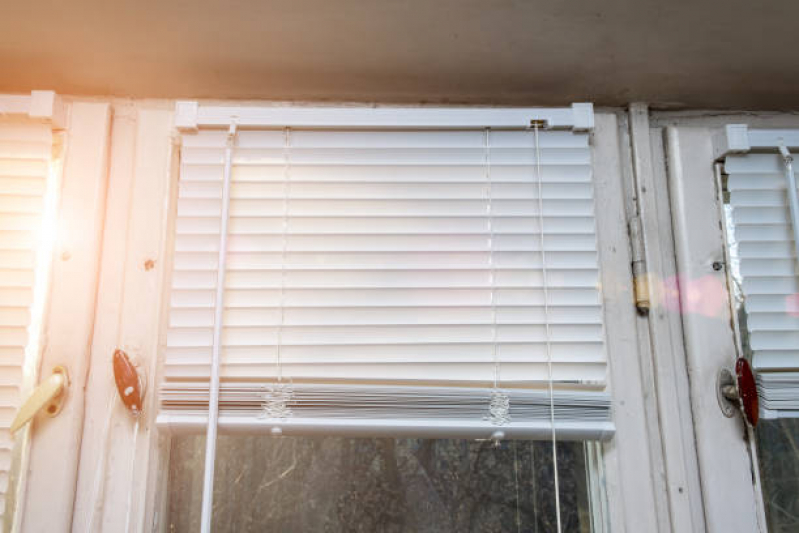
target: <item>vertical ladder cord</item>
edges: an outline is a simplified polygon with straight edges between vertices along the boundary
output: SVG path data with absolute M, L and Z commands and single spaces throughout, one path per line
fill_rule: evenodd
M 547 264 L 546 253 L 543 190 L 539 136 L 539 126 L 537 121 L 533 123 L 535 147 L 535 168 L 538 187 L 538 198 L 539 224 L 542 265 L 542 279 L 544 310 L 545 338 L 547 361 L 550 410 L 550 416 L 554 481 L 557 533 L 562 533 L 559 487 L 559 478 L 557 456 L 557 440 L 555 424 L 553 372 L 552 365 L 551 342 L 551 333 L 549 315 Z
M 486 213 L 488 234 L 489 270 L 490 303 L 491 321 L 491 344 L 493 367 L 493 385 L 489 401 L 489 415 L 485 418 L 495 426 L 504 426 L 510 422 L 510 404 L 508 395 L 502 392 L 499 387 L 501 379 L 499 354 L 497 344 L 496 273 L 494 252 L 495 242 L 493 212 L 493 188 L 490 152 L 490 128 L 484 128 L 484 157 L 486 192 Z M 497 430 L 490 436 L 496 447 L 504 437 L 504 431 Z
M 201 533 L 211 533 L 215 458 L 219 404 L 220 372 L 220 357 L 222 326 L 224 306 L 224 288 L 226 269 L 228 226 L 230 199 L 230 191 L 232 156 L 236 134 L 236 124 L 232 123 L 229 128 L 225 153 L 220 228 L 216 289 L 214 304 L 215 310 L 209 395 L 204 478 L 201 517 Z
M 495 390 L 498 388 L 500 377 L 500 366 L 497 347 L 497 323 L 496 300 L 496 279 L 494 259 L 493 190 L 491 170 L 490 149 L 490 129 L 484 129 L 485 167 L 487 194 L 487 222 L 489 233 L 488 241 L 489 259 L 489 274 L 490 296 L 492 361 L 494 366 L 493 373 L 493 386 Z
M 279 299 L 279 321 L 276 338 L 276 356 L 275 360 L 276 368 L 276 372 L 278 383 L 282 382 L 282 338 L 285 320 L 285 296 L 286 274 L 286 261 L 288 234 L 288 217 L 289 199 L 291 192 L 290 164 L 289 159 L 290 154 L 291 132 L 290 128 L 284 128 L 284 139 L 283 156 L 284 160 L 283 177 L 283 188 L 282 186 L 283 197 L 281 231 L 280 280 Z

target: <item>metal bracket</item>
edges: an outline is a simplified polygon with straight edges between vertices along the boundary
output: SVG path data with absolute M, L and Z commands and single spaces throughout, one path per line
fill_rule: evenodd
M 60 413 L 67 395 L 67 391 L 70 383 L 68 372 L 65 366 L 57 366 L 53 368 L 51 376 L 43 380 L 33 391 L 30 396 L 19 409 L 10 427 L 11 434 L 13 434 L 34 418 L 39 412 L 43 412 L 49 417 L 54 417 Z
M 723 368 L 717 373 L 716 386 L 716 394 L 719 405 L 723 415 L 728 418 L 732 418 L 735 414 L 740 409 L 739 405 L 740 397 L 738 393 L 735 376 L 729 368 Z
M 728 418 L 732 417 L 736 411 L 740 412 L 745 422 L 754 428 L 757 424 L 759 417 L 759 402 L 754 375 L 748 362 L 745 358 L 737 358 L 734 373 L 730 369 L 722 368 L 717 375 L 716 386 L 717 399 L 722 412 Z

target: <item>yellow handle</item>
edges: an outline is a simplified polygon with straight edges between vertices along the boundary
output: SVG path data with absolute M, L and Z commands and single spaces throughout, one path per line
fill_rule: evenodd
M 66 389 L 69 383 L 67 372 L 63 367 L 57 367 L 53 369 L 53 374 L 39 384 L 30 396 L 23 404 L 20 408 L 10 428 L 11 433 L 13 434 L 31 420 L 40 411 L 44 409 L 48 415 L 54 416 L 60 412 Z

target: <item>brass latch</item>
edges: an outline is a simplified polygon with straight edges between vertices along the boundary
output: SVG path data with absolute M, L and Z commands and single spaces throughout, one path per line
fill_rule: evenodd
M 69 377 L 66 368 L 62 366 L 56 366 L 53 370 L 52 374 L 38 385 L 27 400 L 23 403 L 9 429 L 13 434 L 34 418 L 37 413 L 43 410 L 47 416 L 54 417 L 61 411 L 69 384 Z

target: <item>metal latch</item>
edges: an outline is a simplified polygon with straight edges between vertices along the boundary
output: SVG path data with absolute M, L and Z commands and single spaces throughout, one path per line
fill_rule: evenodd
M 127 354 L 122 349 L 116 349 L 113 355 L 113 368 L 115 383 L 121 400 L 126 408 L 134 417 L 138 417 L 142 413 L 146 381 L 142 376 Z
M 753 427 L 757 425 L 759 414 L 759 403 L 754 376 L 748 361 L 740 357 L 735 363 L 735 374 L 729 368 L 722 368 L 717 375 L 716 389 L 717 399 L 722 412 L 728 418 L 733 417 L 736 412 L 741 412 L 746 422 Z
M 34 390 L 28 399 L 23 403 L 10 427 L 10 432 L 14 433 L 35 417 L 38 412 L 43 411 L 48 417 L 53 417 L 60 413 L 63 405 L 70 382 L 67 370 L 62 366 L 56 366 L 49 377 L 42 381 Z

